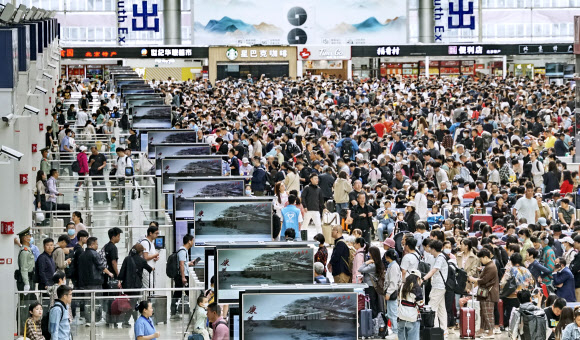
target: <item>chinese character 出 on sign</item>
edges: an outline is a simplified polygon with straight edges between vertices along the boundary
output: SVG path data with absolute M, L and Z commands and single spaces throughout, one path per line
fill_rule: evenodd
M 142 12 L 139 12 L 137 4 L 133 4 L 132 10 L 133 14 L 132 25 L 132 31 L 149 31 L 160 32 L 160 27 L 159 22 L 160 20 L 158 16 L 158 4 L 152 4 L 152 10 L 150 13 L 147 8 L 148 2 L 144 0 L 141 4 L 142 8 Z M 138 26 L 137 23 L 138 18 L 141 18 L 141 26 Z M 149 26 L 150 21 L 149 18 L 153 18 L 153 25 Z
M 469 29 L 474 30 L 475 28 L 474 1 L 467 1 L 468 8 L 466 10 L 464 7 L 464 0 L 457 0 L 453 1 L 449 1 L 448 29 Z M 458 24 L 454 24 L 455 21 Z

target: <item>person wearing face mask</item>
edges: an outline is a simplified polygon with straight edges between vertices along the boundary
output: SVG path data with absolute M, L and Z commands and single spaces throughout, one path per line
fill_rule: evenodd
M 533 244 L 530 238 L 531 235 L 529 230 L 527 228 L 523 228 L 518 231 L 518 239 L 522 246 L 520 252 L 521 257 L 522 255 L 523 261 L 526 261 L 527 255 L 527 249 L 533 247 Z
M 210 340 L 210 336 L 208 330 L 206 326 L 207 320 L 207 316 L 208 298 L 202 294 L 197 298 L 197 303 L 194 309 L 192 317 L 193 323 L 193 329 L 192 334 L 200 334 L 204 340 Z
M 484 203 L 482 198 L 478 196 L 479 197 L 475 197 L 474 202 L 473 200 L 472 205 L 470 208 L 470 215 L 475 214 L 485 214 L 486 212 L 486 208 L 484 207 Z

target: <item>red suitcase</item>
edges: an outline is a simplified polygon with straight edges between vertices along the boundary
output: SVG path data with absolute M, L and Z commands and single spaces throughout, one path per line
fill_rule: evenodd
M 498 302 L 497 307 L 498 308 L 499 322 L 498 322 L 500 327 L 503 327 L 504 325 L 504 315 L 503 300 L 500 299 Z
M 460 309 L 460 338 L 465 339 L 463 338 L 468 338 L 475 339 L 475 309 L 471 308 L 464 307 Z
M 470 231 L 473 232 L 473 222 L 478 221 L 482 222 L 481 223 L 485 222 L 491 227 L 493 227 L 493 218 L 491 215 L 485 214 L 471 214 L 470 216 L 469 225 Z

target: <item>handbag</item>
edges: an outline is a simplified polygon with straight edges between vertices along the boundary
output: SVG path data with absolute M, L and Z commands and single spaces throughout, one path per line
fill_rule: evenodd
M 35 217 L 36 223 L 42 223 L 45 219 L 45 214 L 43 213 L 41 208 L 37 208 L 36 210 Z
M 515 277 L 512 276 L 506 283 L 502 289 L 500 293 L 500 298 L 506 298 L 512 294 L 517 290 L 517 283 Z
M 489 295 L 490 291 L 488 288 L 482 287 L 478 287 L 476 295 L 479 298 L 483 299 L 487 299 Z

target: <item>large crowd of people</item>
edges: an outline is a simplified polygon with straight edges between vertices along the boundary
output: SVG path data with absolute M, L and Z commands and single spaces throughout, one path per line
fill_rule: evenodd
M 580 222 L 576 217 L 577 194 L 580 183 L 579 172 L 567 167 L 566 158 L 575 154 L 574 133 L 576 123 L 573 87 L 546 83 L 543 79 L 482 77 L 477 78 L 391 78 L 359 80 L 252 79 L 225 79 L 212 84 L 207 81 L 150 81 L 150 85 L 172 106 L 172 128 L 196 130 L 199 142 L 206 143 L 229 163 L 230 174 L 247 177 L 247 195 L 275 197 L 275 211 L 280 223 L 272 239 L 301 239 L 304 230 L 312 230 L 320 246 L 315 257 L 314 276 L 316 283 L 365 283 L 377 335 L 387 336 L 389 319 L 392 332 L 402 340 L 417 340 L 425 304 L 435 312 L 434 326 L 442 329 L 445 335 L 461 331 L 459 320 L 462 308 L 474 307 L 478 316 L 477 334 L 489 339 L 506 330 L 513 339 L 523 338 L 526 311 L 543 309 L 548 331 L 554 340 L 580 339 L 580 310 L 565 306 L 580 299 Z M 62 160 L 77 160 L 78 192 L 89 177 L 93 188 L 102 188 L 96 201 L 109 202 L 124 193 L 107 192 L 106 185 L 123 179 L 135 152 L 146 150 L 114 94 L 110 81 L 59 81 L 52 125 L 47 127 L 46 142 L 37 182 L 34 208 L 66 210 L 71 206 L 57 204 L 59 171 L 50 168 L 51 150 Z M 135 245 L 122 265 L 113 249 L 120 230 L 109 230 L 110 242 L 103 246 L 108 262 L 83 267 L 69 275 L 66 263 L 98 263 L 99 243 L 83 227 L 81 215 L 75 213 L 53 252 L 55 239 L 43 239 L 44 253 L 32 261 L 29 236 L 21 235 L 19 290 L 32 289 L 29 273 L 37 266 L 40 274 L 39 289 L 62 285 L 54 291 L 64 310 L 51 309 L 50 330 L 66 332 L 58 320 L 70 304 L 70 288 L 53 276 L 63 272 L 76 289 L 106 287 L 109 279 L 126 288 L 141 287 L 147 278 L 120 277 L 127 264 L 149 272 L 155 258 L 142 243 Z M 152 305 L 142 301 L 134 324 L 137 339 L 149 339 Z M 221 311 L 201 298 L 197 314 L 218 319 Z M 102 139 L 102 144 L 76 146 L 75 133 Z M 71 105 L 66 113 L 61 104 L 73 92 L 83 93 L 77 107 Z M 111 138 L 116 127 L 129 131 L 126 146 Z M 175 280 L 176 287 L 184 287 L 190 258 L 182 257 L 184 276 Z M 96 97 L 100 104 L 95 113 L 89 114 L 89 105 Z M 37 306 L 30 308 L 32 322 L 39 321 Z M 117 154 L 111 158 L 100 154 L 104 151 Z M 192 247 L 191 235 L 183 244 Z M 324 246 L 332 241 L 332 250 Z M 200 331 L 207 340 L 210 334 Z

